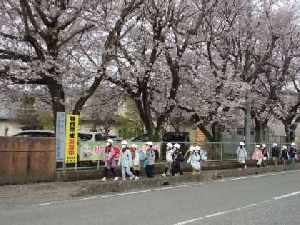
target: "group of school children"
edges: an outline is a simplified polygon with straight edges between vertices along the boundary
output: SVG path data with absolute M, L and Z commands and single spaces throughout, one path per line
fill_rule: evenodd
M 286 168 L 286 161 L 289 160 L 291 161 L 291 167 L 294 167 L 295 164 L 298 159 L 297 150 L 295 142 L 291 143 L 289 150 L 286 145 L 281 146 L 281 148 L 276 144 L 278 143 L 273 143 L 271 150 L 271 156 L 273 160 L 275 166 L 277 166 L 280 159 L 283 161 L 284 169 Z M 257 144 L 252 155 L 252 160 L 256 161 L 256 162 L 257 167 L 268 167 L 268 161 L 270 157 L 270 153 L 266 145 L 267 144 L 260 144 L 262 145 Z M 247 168 L 246 162 L 247 156 L 247 151 L 246 151 L 244 142 L 240 142 L 240 146 L 237 149 L 237 158 L 239 163 L 246 168 Z
M 147 149 L 145 153 L 134 144 L 129 147 L 127 141 L 123 140 L 121 143 L 121 147 L 120 154 L 117 165 L 121 167 L 122 180 L 126 181 L 126 174 L 132 179 L 136 180 L 140 178 L 140 171 L 142 166 L 145 170 L 146 174 L 148 178 L 152 178 L 154 174 L 154 166 L 156 161 L 159 156 L 157 150 L 153 150 L 153 143 L 150 141 L 146 142 Z M 187 157 L 187 163 L 191 165 L 193 169 L 193 174 L 199 174 L 201 170 L 201 162 L 207 160 L 206 151 L 199 146 L 192 146 L 184 156 L 180 150 L 180 145 L 177 143 L 173 145 L 170 143 L 168 143 L 166 149 L 166 153 L 165 170 L 162 176 L 166 177 L 168 175 L 176 176 L 183 174 L 181 170 L 181 163 Z M 113 139 L 108 139 L 106 144 L 105 151 L 105 162 L 104 175 L 101 181 L 106 181 L 109 169 L 113 173 L 114 177 L 114 181 L 119 179 L 115 170 L 116 162 L 115 151 L 113 147 Z

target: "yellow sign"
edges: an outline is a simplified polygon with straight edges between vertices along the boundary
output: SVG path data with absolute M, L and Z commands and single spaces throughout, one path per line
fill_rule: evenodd
M 65 163 L 76 163 L 77 161 L 77 147 L 78 133 L 79 117 L 80 116 L 76 115 L 67 114 L 66 123 L 66 138 L 65 157 Z

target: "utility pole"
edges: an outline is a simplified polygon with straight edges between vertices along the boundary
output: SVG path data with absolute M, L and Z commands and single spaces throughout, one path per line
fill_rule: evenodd
M 251 90 L 249 86 L 246 91 L 246 97 L 245 95 L 246 104 L 245 121 L 245 143 L 247 152 L 250 152 L 251 148 Z
M 251 94 L 251 83 L 249 77 L 249 73 L 251 62 L 250 50 L 250 46 L 247 46 L 247 48 L 245 58 L 245 64 L 244 68 L 245 78 L 248 85 L 247 86 L 245 99 L 246 103 L 245 120 L 245 125 L 244 123 L 245 131 L 245 143 L 247 152 L 250 152 L 251 144 Z M 247 26 L 248 28 L 247 33 L 247 37 L 251 39 L 250 23 L 252 16 L 252 2 L 253 1 L 249 0 L 247 2 Z

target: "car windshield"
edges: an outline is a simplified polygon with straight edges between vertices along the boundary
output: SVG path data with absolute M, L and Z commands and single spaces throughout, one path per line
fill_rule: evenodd
M 15 135 L 12 136 L 19 137 L 55 137 L 55 134 L 50 132 L 39 132 L 30 131 L 26 132 L 22 132 Z
M 81 141 L 87 141 L 92 139 L 92 134 L 79 133 L 78 135 Z
M 106 139 L 100 134 L 96 134 L 95 137 L 95 141 L 102 141 Z
M 166 133 L 163 137 L 163 141 L 166 142 L 185 142 L 189 141 L 188 134 L 186 133 Z

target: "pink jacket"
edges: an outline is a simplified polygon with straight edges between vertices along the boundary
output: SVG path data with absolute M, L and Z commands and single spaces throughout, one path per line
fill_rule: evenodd
M 252 156 L 252 160 L 259 160 L 263 158 L 263 155 L 261 150 L 257 149 L 256 149 L 253 154 Z
M 115 151 L 113 147 L 111 146 L 109 146 L 105 148 L 105 167 L 109 168 L 107 169 L 114 168 L 116 166 L 115 153 Z

